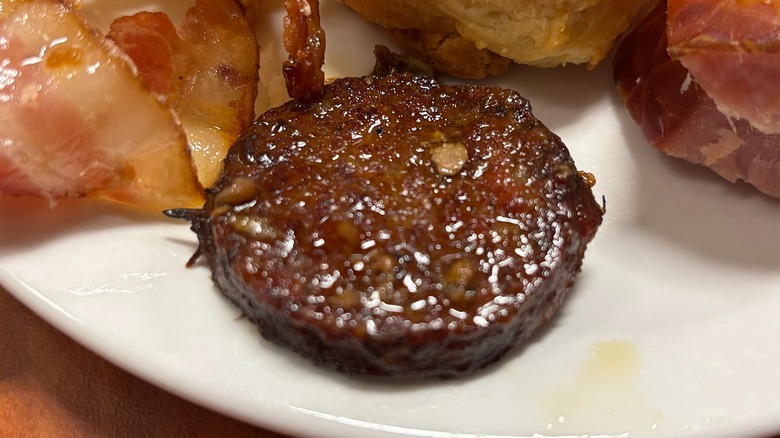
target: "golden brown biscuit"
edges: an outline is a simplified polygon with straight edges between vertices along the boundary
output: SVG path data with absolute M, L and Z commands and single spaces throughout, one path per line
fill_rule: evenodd
M 654 7 L 658 0 L 382 0 L 343 0 L 346 4 L 368 20 L 388 29 L 404 48 L 430 62 L 440 71 L 462 77 L 478 77 L 502 72 L 509 63 L 504 58 L 520 63 L 543 67 L 551 67 L 569 63 L 596 65 L 608 54 L 615 40 Z

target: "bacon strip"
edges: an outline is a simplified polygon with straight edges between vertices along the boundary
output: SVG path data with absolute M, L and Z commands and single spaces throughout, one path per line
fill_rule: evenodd
M 325 41 L 325 34 L 320 24 L 319 0 L 285 0 L 286 14 L 284 26 L 284 45 L 289 54 L 289 59 L 283 64 L 283 73 L 285 77 L 288 93 L 292 98 L 301 102 L 311 102 L 319 100 L 324 90 L 324 73 L 322 69 L 324 63 Z
M 224 158 L 229 148 L 254 118 L 254 104 L 257 93 L 258 67 L 258 48 L 254 33 L 245 19 L 240 5 L 235 0 L 198 0 L 195 6 L 188 11 L 185 19 L 178 31 L 166 14 L 145 12 L 114 20 L 109 35 L 133 60 L 143 78 L 155 92 L 167 97 L 169 103 L 178 115 L 185 130 L 201 184 L 209 188 L 218 178 Z
M 0 19 L 0 195 L 34 195 L 53 200 L 62 197 L 102 196 L 152 209 L 199 205 L 202 201 L 202 190 L 195 177 L 183 132 L 169 109 L 150 92 L 121 51 L 101 37 L 64 3 L 44 0 L 6 1 L 2 3 Z

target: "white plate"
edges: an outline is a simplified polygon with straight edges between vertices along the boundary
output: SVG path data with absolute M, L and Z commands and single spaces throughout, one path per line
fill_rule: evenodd
M 606 197 L 607 215 L 597 237 L 587 252 L 584 268 L 560 313 L 530 342 L 481 374 L 467 379 L 401 384 L 367 383 L 316 368 L 300 358 L 266 342 L 211 285 L 207 266 L 183 267 L 197 243 L 186 224 L 93 202 L 63 202 L 52 210 L 44 203 L 15 200 L 0 201 L 0 282 L 28 306 L 70 336 L 124 368 L 168 390 L 229 415 L 293 435 L 327 437 L 576 435 L 717 437 L 763 435 L 780 430 L 780 204 L 743 185 L 733 186 L 708 171 L 661 155 L 648 146 L 616 97 L 607 64 L 591 73 L 580 68 L 541 70 L 518 67 L 492 82 L 517 89 L 532 100 L 536 115 L 565 140 L 580 168 L 597 175 L 596 195 Z M 370 69 L 372 46 L 383 36 L 334 1 L 323 1 L 324 24 L 328 33 L 328 67 L 331 75 L 362 74 Z M 86 7 L 93 20 L 106 4 L 114 7 L 104 18 L 136 4 L 94 0 Z

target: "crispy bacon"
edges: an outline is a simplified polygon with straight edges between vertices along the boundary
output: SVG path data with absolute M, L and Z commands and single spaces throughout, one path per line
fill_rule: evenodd
M 288 93 L 293 99 L 303 102 L 312 102 L 318 100 L 322 95 L 324 87 L 324 73 L 322 69 L 324 63 L 325 41 L 325 34 L 320 24 L 319 0 L 285 0 L 286 14 L 284 26 L 284 45 L 289 55 L 288 60 L 284 63 L 283 68 Z
M 724 55 L 709 53 L 715 61 L 735 63 L 745 69 L 743 74 L 731 65 L 724 65 L 694 74 L 667 52 L 665 4 L 661 4 L 633 33 L 623 40 L 616 53 L 614 71 L 616 82 L 631 114 L 653 145 L 668 154 L 708 167 L 730 181 L 744 180 L 770 196 L 780 197 L 780 134 L 766 131 L 780 132 L 780 126 L 773 109 L 777 103 L 780 72 L 773 74 L 774 84 L 767 85 L 769 71 L 780 68 L 780 59 L 771 54 L 743 53 L 740 61 L 737 48 L 748 43 L 741 39 L 749 26 L 773 24 L 778 35 L 779 19 L 748 22 L 727 20 L 723 22 L 732 24 L 732 52 Z M 669 48 L 672 53 L 690 60 L 700 68 L 708 63 L 702 30 L 712 28 L 703 17 L 717 17 L 723 7 L 739 4 L 752 5 L 759 2 L 709 2 L 687 1 L 689 5 L 698 4 L 700 10 L 694 16 L 702 18 L 688 22 L 689 26 L 699 28 L 684 39 L 679 14 L 673 25 L 671 15 L 683 2 L 669 5 L 670 17 L 669 32 L 675 35 L 676 49 Z M 732 89 L 721 84 L 711 92 L 704 84 L 718 83 L 730 75 L 734 81 Z M 712 47 L 725 48 L 723 39 L 729 32 L 728 27 L 718 33 L 720 41 Z M 765 65 L 755 64 L 763 58 Z M 767 96 L 756 97 L 765 91 Z
M 178 31 L 167 15 L 159 13 L 144 12 L 115 20 L 108 35 L 133 59 L 143 78 L 155 92 L 165 96 L 178 115 L 185 130 L 201 184 L 208 188 L 216 181 L 222 166 L 222 161 L 229 148 L 254 118 L 254 103 L 257 93 L 258 63 L 258 48 L 254 33 L 245 19 L 240 5 L 233 0 L 198 0 L 195 6 L 188 11 L 185 19 Z
M 62 197 L 102 196 L 153 209 L 185 205 L 199 205 L 202 201 L 202 191 L 196 179 L 187 148 L 185 135 L 169 109 L 150 92 L 121 51 L 90 28 L 72 10 L 68 3 L 43 0 L 15 1 L 3 0 L 0 15 L 0 196 L 28 195 L 45 197 L 51 200 Z

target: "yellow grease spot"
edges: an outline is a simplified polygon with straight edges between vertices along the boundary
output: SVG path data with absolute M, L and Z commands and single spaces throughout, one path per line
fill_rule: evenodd
M 61 45 L 55 46 L 49 49 L 46 59 L 46 66 L 52 69 L 77 67 L 81 64 L 83 55 L 83 54 L 80 48 L 70 46 Z
M 574 382 L 553 389 L 542 399 L 548 424 L 547 429 L 557 434 L 597 434 L 618 435 L 637 428 L 636 424 L 645 425 L 648 434 L 659 429 L 660 411 L 652 407 L 641 393 L 638 386 L 641 368 L 641 359 L 639 351 L 633 343 L 623 340 L 607 340 L 598 342 L 590 347 L 588 356 L 579 371 Z

